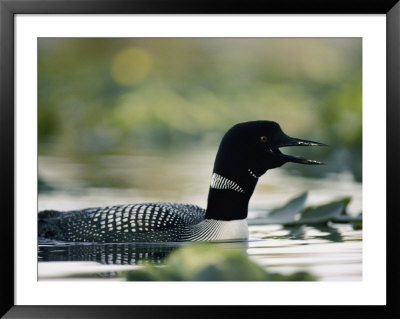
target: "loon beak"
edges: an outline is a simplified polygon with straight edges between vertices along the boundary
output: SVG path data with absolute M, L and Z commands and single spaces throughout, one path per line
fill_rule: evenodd
M 319 161 L 307 159 L 302 157 L 291 155 L 287 155 L 280 152 L 279 149 L 280 147 L 295 146 L 327 146 L 327 145 L 323 143 L 306 140 L 285 136 L 283 140 L 281 142 L 277 143 L 273 149 L 274 152 L 279 154 L 282 157 L 288 162 L 292 162 L 309 165 L 321 165 L 325 163 Z

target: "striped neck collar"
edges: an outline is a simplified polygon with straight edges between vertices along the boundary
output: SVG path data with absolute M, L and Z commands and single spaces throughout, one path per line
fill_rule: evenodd
M 235 182 L 231 180 L 216 173 L 213 173 L 211 180 L 210 187 L 214 189 L 230 189 L 240 193 L 245 193 L 242 187 Z

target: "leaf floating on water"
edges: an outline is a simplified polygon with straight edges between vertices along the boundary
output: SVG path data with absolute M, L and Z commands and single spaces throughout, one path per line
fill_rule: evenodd
M 303 210 L 308 194 L 307 191 L 299 196 L 291 200 L 283 206 L 279 208 L 275 209 L 269 213 L 269 216 L 279 216 L 280 218 L 293 219 L 299 212 Z
M 300 218 L 297 222 L 299 224 L 309 224 L 322 223 L 333 220 L 342 218 L 340 216 L 344 216 L 346 207 L 350 201 L 350 198 L 346 197 L 338 201 L 336 201 L 326 204 L 318 206 L 312 207 L 307 208 L 301 213 Z
M 353 222 L 357 223 L 362 221 L 362 214 L 360 213 L 359 215 L 354 217 L 347 214 L 338 216 L 333 219 L 334 222 L 339 223 L 353 223 Z
M 346 213 L 346 208 L 352 198 L 347 197 L 318 206 L 304 208 L 308 193 L 306 192 L 291 200 L 280 208 L 277 208 L 266 214 L 264 218 L 249 219 L 247 224 L 252 225 L 279 224 L 286 225 L 318 224 L 325 223 L 329 221 L 340 223 L 351 223 L 355 229 L 362 229 L 362 216 L 361 212 L 357 217 L 352 217 Z
M 334 219 L 333 222 L 338 223 L 350 223 L 352 226 L 354 230 L 361 230 L 362 228 L 362 213 L 361 213 L 355 217 L 347 215 L 342 215 L 337 218 Z
M 352 226 L 354 230 L 361 230 L 362 228 L 362 213 L 361 213 L 351 221 Z
M 305 203 L 309 192 L 306 192 L 291 200 L 281 207 L 275 209 L 268 213 L 268 215 L 264 218 L 259 218 L 251 220 L 247 220 L 249 225 L 274 224 L 290 224 L 295 222 L 295 218 L 304 208 Z

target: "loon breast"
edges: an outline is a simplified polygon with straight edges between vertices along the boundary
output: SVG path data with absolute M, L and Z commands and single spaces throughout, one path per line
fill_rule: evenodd
M 226 221 L 224 220 L 206 219 L 201 222 L 195 225 L 191 228 L 191 232 L 190 236 L 187 240 L 194 241 L 223 241 L 240 240 L 244 240 L 248 238 L 248 225 L 246 219 L 234 220 Z

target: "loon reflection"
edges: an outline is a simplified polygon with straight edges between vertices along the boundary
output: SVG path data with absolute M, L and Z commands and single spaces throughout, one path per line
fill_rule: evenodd
M 182 243 L 165 243 L 161 244 L 139 243 L 76 243 L 62 242 L 43 239 L 39 240 L 38 260 L 41 262 L 58 261 L 88 261 L 97 262 L 101 264 L 134 265 L 149 263 L 152 264 L 163 264 L 165 259 L 171 252 L 186 244 Z M 245 252 L 248 247 L 248 242 L 222 242 L 212 244 L 228 249 L 233 248 L 242 250 Z

